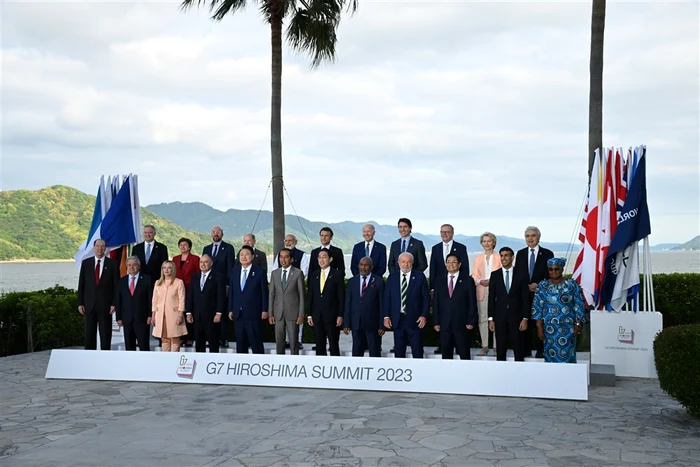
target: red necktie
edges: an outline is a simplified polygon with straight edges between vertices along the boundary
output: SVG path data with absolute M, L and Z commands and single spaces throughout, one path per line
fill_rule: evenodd
M 99 285 L 100 279 L 100 264 L 101 260 L 99 259 L 98 259 L 96 264 L 95 273 L 94 271 L 95 281 L 96 285 Z
M 131 279 L 130 288 L 129 286 L 130 293 L 133 297 L 134 293 L 135 287 L 135 276 L 132 276 Z
M 367 278 L 366 275 L 363 279 L 361 291 L 361 296 L 362 298 L 364 294 L 367 287 L 367 283 L 366 282 Z
M 450 281 L 448 286 L 448 290 L 450 298 L 452 298 L 454 287 L 454 275 L 451 275 L 450 277 Z

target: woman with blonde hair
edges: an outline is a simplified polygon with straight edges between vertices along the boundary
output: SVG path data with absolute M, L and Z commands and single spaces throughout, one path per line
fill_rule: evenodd
M 480 242 L 485 252 L 476 257 L 472 275 L 476 286 L 479 331 L 481 336 L 482 350 L 476 355 L 481 356 L 487 355 L 489 351 L 488 342 L 488 301 L 489 283 L 491 272 L 501 268 L 501 263 L 499 254 L 494 251 L 497 243 L 497 237 L 492 233 L 487 231 L 482 234 L 480 238 Z M 496 340 L 494 335 L 493 343 L 494 353 L 496 349 Z
M 188 334 L 184 323 L 185 303 L 185 289 L 184 282 L 176 276 L 176 269 L 173 261 L 164 261 L 161 267 L 161 275 L 154 288 L 152 302 L 152 313 L 153 335 L 158 338 L 162 339 L 162 351 L 169 351 L 178 352 L 180 348 L 180 336 Z

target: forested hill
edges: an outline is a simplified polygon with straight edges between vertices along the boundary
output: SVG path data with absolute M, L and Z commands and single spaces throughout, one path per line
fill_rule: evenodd
M 87 237 L 92 218 L 95 200 L 95 196 L 86 194 L 73 188 L 65 186 L 54 186 L 39 190 L 0 191 L 0 260 L 27 259 L 70 259 Z M 157 227 L 157 239 L 168 246 L 171 256 L 178 253 L 176 241 L 183 235 L 193 240 L 193 252 L 200 252 L 204 245 L 211 242 L 209 235 L 186 230 L 170 221 L 158 216 L 147 209 L 142 208 L 141 214 L 143 224 L 151 223 Z

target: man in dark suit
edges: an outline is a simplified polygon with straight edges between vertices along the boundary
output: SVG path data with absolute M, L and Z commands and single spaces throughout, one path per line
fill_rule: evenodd
M 390 274 L 386 283 L 385 302 L 383 311 L 385 328 L 394 330 L 395 358 L 405 358 L 407 343 L 411 346 L 413 358 L 423 358 L 422 332 L 426 324 L 429 310 L 429 295 L 427 281 L 423 272 L 413 269 L 414 260 L 411 253 L 405 252 L 398 256 L 399 270 Z
M 138 257 L 141 265 L 140 272 L 150 277 L 152 289 L 155 285 L 155 282 L 160 279 L 161 273 L 161 269 L 163 262 L 169 260 L 169 258 L 167 246 L 155 240 L 156 233 L 156 229 L 153 225 L 149 224 L 143 227 L 144 242 L 134 245 L 132 249 L 132 255 Z
M 529 293 L 528 284 L 524 277 L 515 274 L 512 266 L 514 255 L 513 249 L 504 246 L 499 251 L 502 267 L 491 273 L 489 283 L 488 306 L 488 321 L 490 331 L 495 333 L 496 341 L 500 343 L 497 349 L 497 360 L 502 361 L 506 360 L 508 336 L 510 335 L 512 345 L 514 352 L 515 361 L 524 361 L 524 349 L 522 343 L 523 336 L 528 327 L 528 323 L 531 313 L 529 305 Z
M 326 340 L 328 340 L 331 356 L 340 356 L 339 345 L 339 337 L 340 329 L 343 323 L 344 307 L 344 279 L 340 271 L 331 267 L 334 260 L 326 248 L 317 253 L 319 269 L 315 272 L 311 272 L 308 281 L 308 309 L 307 324 L 315 328 L 316 355 L 326 356 Z
M 540 230 L 534 226 L 528 226 L 525 231 L 525 239 L 528 247 L 522 249 L 517 252 L 515 264 L 515 274 L 527 281 L 529 289 L 529 299 L 527 304 L 528 310 L 531 310 L 534 293 L 539 282 L 548 278 L 547 261 L 554 257 L 553 252 L 539 245 L 541 234 Z M 523 350 L 525 358 L 531 356 L 533 345 L 533 341 L 536 337 L 536 333 L 535 326 L 529 326 L 522 340 Z M 543 343 L 538 338 L 536 346 L 536 358 L 543 358 Z
M 262 321 L 268 319 L 268 306 L 269 294 L 267 277 L 262 268 L 252 265 L 253 249 L 245 244 L 241 249 L 239 257 L 241 265 L 232 270 L 229 279 L 229 294 L 228 301 L 229 319 L 235 323 L 236 343 L 236 353 L 248 353 L 249 346 L 254 354 L 264 354 L 263 334 Z
M 473 279 L 460 271 L 462 265 L 458 254 L 449 253 L 446 260 L 446 273 L 439 276 L 432 285 L 434 285 L 433 310 L 435 323 L 434 328 L 439 333 L 443 359 L 453 359 L 453 350 L 455 345 L 461 360 L 469 360 L 471 356 L 470 352 L 471 332 L 477 324 L 477 309 L 475 285 Z
M 387 247 L 381 243 L 374 240 L 375 232 L 375 226 L 371 224 L 365 224 L 362 228 L 362 234 L 364 241 L 356 244 L 353 249 L 350 268 L 353 276 L 359 275 L 359 263 L 362 258 L 367 257 L 372 259 L 373 266 L 372 273 L 382 277 L 386 271 L 387 261 Z
M 348 282 L 345 297 L 344 332 L 347 336 L 351 330 L 353 339 L 352 355 L 360 357 L 364 355 L 364 351 L 368 348 L 370 357 L 380 357 L 380 336 L 384 335 L 383 318 L 383 305 L 385 286 L 384 281 L 380 275 L 373 273 L 373 265 L 371 257 L 364 257 L 359 262 L 359 274 L 351 278 Z
M 400 218 L 398 222 L 398 230 L 401 237 L 390 245 L 390 252 L 388 262 L 388 269 L 390 274 L 399 270 L 398 259 L 399 255 L 404 252 L 410 252 L 414 259 L 413 270 L 423 273 L 428 268 L 428 264 L 426 256 L 425 249 L 423 242 L 411 236 L 412 226 L 412 222 L 407 218 Z
M 218 226 L 214 226 L 211 232 L 212 244 L 204 246 L 202 255 L 209 255 L 213 261 L 212 269 L 223 277 L 225 284 L 229 284 L 229 275 L 234 266 L 236 254 L 232 245 L 222 240 L 224 235 L 223 230 Z M 221 347 L 228 348 L 228 335 L 229 331 L 228 326 L 228 317 L 225 313 L 222 317 L 220 327 L 220 339 Z M 230 294 L 226 285 L 226 295 Z
M 213 270 L 213 260 L 207 253 L 200 257 L 199 266 L 201 271 L 193 275 L 190 284 L 190 288 L 187 294 L 186 317 L 188 323 L 194 323 L 195 352 L 206 352 L 205 342 L 209 342 L 209 353 L 219 353 L 220 325 L 226 306 L 226 284 L 222 275 Z
M 150 328 L 152 313 L 152 281 L 149 276 L 140 273 L 140 261 L 137 256 L 131 256 L 126 260 L 127 275 L 120 280 L 116 299 L 116 321 L 123 328 L 126 351 L 135 351 L 137 346 L 142 351 L 150 351 Z
M 343 250 L 330 244 L 334 235 L 331 227 L 324 227 L 320 230 L 319 234 L 321 246 L 312 250 L 309 265 L 309 278 L 315 272 L 320 270 L 318 259 L 319 252 L 323 250 L 328 250 L 332 260 L 329 266 L 340 273 L 343 279 L 345 276 L 345 267 Z
M 267 257 L 266 253 L 263 251 L 255 248 L 256 239 L 254 234 L 250 233 L 243 236 L 243 244 L 249 246 L 253 248 L 254 254 L 252 264 L 259 267 L 263 269 L 266 275 L 268 270 Z M 234 267 L 240 265 L 239 257 L 237 257 Z
M 78 310 L 85 318 L 85 350 L 97 350 L 96 334 L 99 326 L 100 344 L 101 350 L 111 350 L 112 316 L 116 309 L 116 295 L 119 282 L 119 271 L 116 263 L 105 256 L 106 246 L 104 239 L 97 239 L 93 245 L 95 256 L 82 261 L 80 270 L 77 297 Z

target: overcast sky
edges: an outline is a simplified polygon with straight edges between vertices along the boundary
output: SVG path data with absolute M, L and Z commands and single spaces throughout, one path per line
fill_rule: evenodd
M 569 241 L 578 230 L 577 219 L 586 189 L 590 2 L 360 2 L 359 12 L 342 20 L 336 62 L 311 71 L 308 59 L 284 49 L 283 88 L 283 152 L 286 187 L 299 214 L 311 220 L 395 222 L 400 215 L 412 218 L 415 231 L 438 234 L 442 222 L 451 222 L 460 234 L 477 235 L 486 229 L 502 235 L 521 236 L 526 225 L 539 225 L 546 241 Z M 269 155 L 270 33 L 254 7 L 215 24 L 205 10 L 182 13 L 177 2 L 2 2 L 2 190 L 35 189 L 62 183 L 95 194 L 100 174 L 138 173 L 142 205 L 174 201 L 200 201 L 218 208 L 259 209 L 270 180 Z M 653 243 L 686 241 L 700 232 L 699 105 L 699 2 L 608 2 L 605 34 L 604 143 L 608 146 L 648 145 L 648 188 Z

